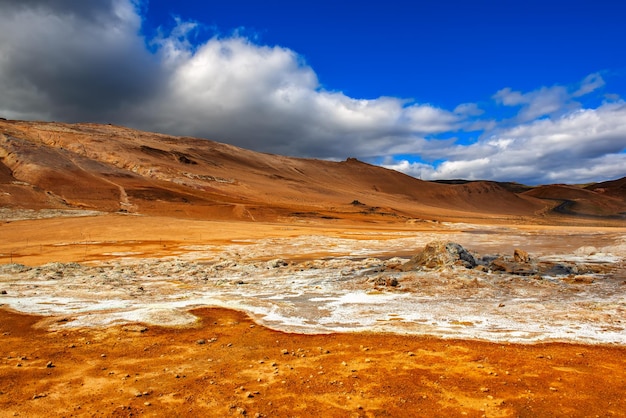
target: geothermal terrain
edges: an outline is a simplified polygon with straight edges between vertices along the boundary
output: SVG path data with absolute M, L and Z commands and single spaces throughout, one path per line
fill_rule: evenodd
M 512 183 L 454 180 L 429 183 L 350 158 L 335 162 L 263 154 L 207 140 L 167 136 L 108 125 L 0 121 L 0 416 L 355 416 L 626 416 L 626 178 L 597 184 L 528 186 Z

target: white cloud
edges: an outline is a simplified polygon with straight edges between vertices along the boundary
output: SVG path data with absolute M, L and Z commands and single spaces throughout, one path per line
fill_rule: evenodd
M 140 108 L 129 109 L 129 123 L 137 123 L 169 132 L 203 136 L 269 152 L 320 157 L 332 157 L 342 150 L 356 156 L 373 156 L 391 147 L 408 149 L 416 136 L 447 131 L 454 128 L 460 117 L 450 112 L 427 105 L 412 104 L 398 98 L 384 97 L 372 100 L 354 99 L 342 93 L 322 90 L 315 73 L 294 51 L 277 46 L 260 46 L 243 37 L 214 38 L 193 50 L 178 39 L 161 41 L 170 71 L 167 84 L 163 90 Z
M 571 97 L 566 88 L 561 86 L 548 87 L 542 87 L 541 89 L 524 94 L 518 91 L 513 91 L 507 87 L 497 92 L 493 97 L 498 102 L 507 106 L 522 106 L 516 119 L 517 122 L 523 122 L 532 120 L 542 116 L 555 114 L 573 106 L 578 106 L 578 104 L 570 101 Z
M 407 161 L 387 160 L 385 166 L 411 174 L 420 173 L 423 178 L 434 179 L 459 178 L 472 179 L 494 179 L 525 182 L 531 184 L 558 182 L 576 183 L 589 181 L 589 179 L 609 179 L 626 175 L 626 102 L 605 103 L 597 109 L 578 110 L 556 119 L 543 119 L 502 130 L 490 137 L 471 145 L 452 147 L 442 151 L 448 158 L 440 165 L 411 164 Z
M 579 84 L 574 92 L 564 86 L 541 87 L 540 89 L 525 93 L 518 91 L 514 91 L 508 87 L 499 90 L 492 98 L 498 103 L 507 106 L 522 106 L 515 120 L 517 123 L 530 121 L 545 116 L 558 116 L 581 107 L 580 103 L 574 100 L 590 93 L 605 85 L 605 82 L 599 73 L 594 73 L 585 77 Z
M 453 111 L 455 114 L 467 116 L 478 116 L 483 114 L 484 110 L 480 109 L 476 103 L 464 103 L 457 106 Z

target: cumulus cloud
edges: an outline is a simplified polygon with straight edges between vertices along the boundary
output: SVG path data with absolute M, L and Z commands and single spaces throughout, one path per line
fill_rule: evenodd
M 463 178 L 472 180 L 485 179 L 496 179 L 506 181 L 517 181 L 529 184 L 560 182 L 576 183 L 596 179 L 611 179 L 625 174 L 626 153 L 626 102 L 606 103 L 596 109 L 581 109 L 555 119 L 542 119 L 503 130 L 489 137 L 470 145 L 453 147 L 441 151 L 441 155 L 433 155 L 434 158 L 448 157 L 445 161 L 437 165 L 389 159 L 384 165 L 425 179 Z
M 229 142 L 245 147 L 269 152 L 329 158 L 349 150 L 352 155 L 362 157 L 376 155 L 383 149 L 408 150 L 416 136 L 447 131 L 453 128 L 460 118 L 452 113 L 432 106 L 409 103 L 398 98 L 384 97 L 372 100 L 355 99 L 340 93 L 321 89 L 315 72 L 294 51 L 278 46 L 260 46 L 242 37 L 235 36 L 227 38 L 212 38 L 192 51 L 182 42 L 163 39 L 161 53 L 169 71 L 167 83 L 159 95 L 128 111 L 129 122 L 169 132 L 198 135 Z
M 149 95 L 158 81 L 160 72 L 139 33 L 141 20 L 132 4 L 126 1 L 116 0 L 109 2 L 85 2 L 77 0 L 60 0 L 52 2 L 39 0 L 12 1 L 2 0 L 0 4 L 2 11 L 0 15 L 0 87 L 3 93 L 0 97 L 0 110 L 6 117 L 75 120 L 101 119 L 112 114 L 128 99 L 137 103 Z
M 315 73 L 296 52 L 279 46 L 259 45 L 242 36 L 214 37 L 199 45 L 192 45 L 187 36 L 195 27 L 195 23 L 179 21 L 171 32 L 150 40 L 141 36 L 141 18 L 134 4 L 126 0 L 83 2 L 73 0 L 45 1 L 5 1 L 0 22 L 3 29 L 0 39 L 0 84 L 7 93 L 0 100 L 0 112 L 9 117 L 112 122 L 175 134 L 200 136 L 263 151 L 295 155 L 329 158 L 347 153 L 358 157 L 379 156 L 381 151 L 408 152 L 416 137 L 453 130 L 462 117 L 449 111 L 392 97 L 367 100 L 349 97 L 340 92 L 322 90 Z M 147 45 L 157 49 L 153 54 Z
M 262 151 L 297 156 L 343 159 L 350 155 L 371 161 L 384 161 L 384 165 L 423 178 L 454 178 L 512 180 L 534 183 L 558 181 L 584 181 L 623 176 L 626 109 L 618 96 L 594 109 L 584 109 L 580 99 L 606 85 L 600 73 L 590 74 L 575 86 L 543 87 L 528 93 L 505 87 L 492 96 L 496 104 L 518 110 L 513 120 L 490 119 L 476 103 L 462 103 L 450 110 L 395 97 L 362 99 L 322 88 L 315 72 L 298 53 L 285 47 L 262 45 L 242 35 L 214 36 L 199 43 L 194 35 L 199 23 L 177 20 L 170 31 L 161 30 L 154 39 L 144 38 L 139 0 L 107 0 L 86 2 L 81 0 L 0 0 L 0 115 L 8 118 L 111 122 L 154 131 L 207 138 Z M 478 131 L 471 145 L 457 139 L 462 132 Z M 398 155 L 420 157 L 399 159 Z

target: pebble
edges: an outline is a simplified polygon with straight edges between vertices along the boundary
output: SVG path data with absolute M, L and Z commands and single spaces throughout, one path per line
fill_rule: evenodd
M 56 366 L 51 362 L 53 361 L 48 361 L 48 363 L 46 365 L 47 368 L 52 368 Z

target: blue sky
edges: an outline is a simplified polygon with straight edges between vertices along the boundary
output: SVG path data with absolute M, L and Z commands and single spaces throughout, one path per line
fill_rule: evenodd
M 0 18 L 0 116 L 23 119 L 111 122 L 154 131 L 207 138 L 265 152 L 338 160 L 355 157 L 425 179 L 457 178 L 544 183 L 582 183 L 626 176 L 626 55 L 622 50 L 626 40 L 626 5 L 616 1 L 448 1 L 428 2 L 234 1 L 228 2 L 103 0 L 95 3 L 76 0 L 0 0 L 3 12 Z

